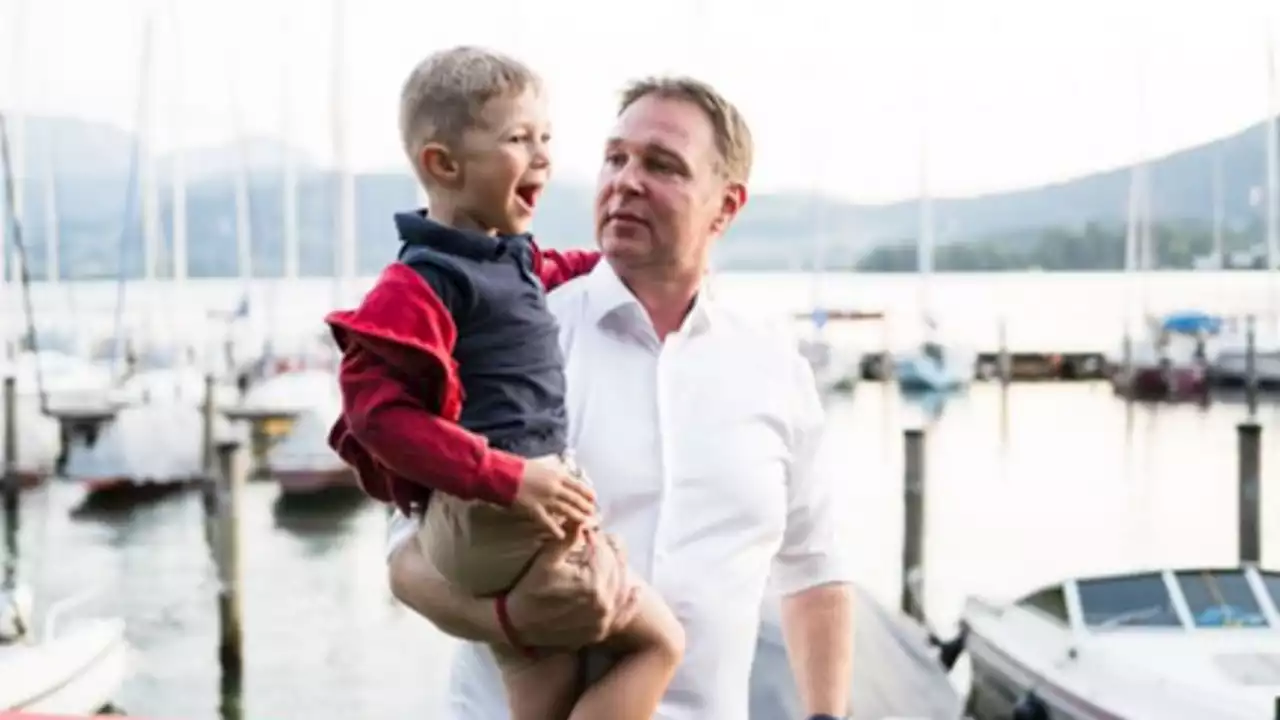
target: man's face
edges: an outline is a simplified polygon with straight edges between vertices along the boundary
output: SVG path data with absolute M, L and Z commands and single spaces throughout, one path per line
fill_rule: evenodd
M 710 243 L 722 233 L 745 199 L 740 185 L 728 183 L 720 171 L 712 124 L 700 108 L 686 100 L 650 95 L 636 101 L 621 113 L 606 145 L 595 204 L 596 233 L 601 250 L 616 268 L 701 274 L 707 266 Z

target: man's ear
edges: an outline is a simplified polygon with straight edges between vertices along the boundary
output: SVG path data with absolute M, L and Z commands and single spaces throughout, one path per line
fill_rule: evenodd
M 726 188 L 722 199 L 721 210 L 713 223 L 712 230 L 718 234 L 724 233 L 746 203 L 747 195 L 745 186 L 740 183 L 730 183 Z
M 426 177 L 430 178 L 435 184 L 448 188 L 453 188 L 460 184 L 462 171 L 461 166 L 452 155 L 447 147 L 439 143 L 432 142 L 425 144 L 419 154 L 418 160 Z

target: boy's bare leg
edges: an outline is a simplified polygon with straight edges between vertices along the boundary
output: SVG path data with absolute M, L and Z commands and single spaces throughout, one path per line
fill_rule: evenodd
M 604 642 L 605 647 L 626 652 L 601 679 L 590 686 L 574 706 L 569 720 L 651 720 L 684 654 L 684 632 L 671 610 L 650 586 L 640 585 L 638 614 L 629 624 Z
M 565 720 L 569 718 L 577 697 L 577 672 L 578 662 L 576 653 L 565 652 L 548 655 L 528 662 L 520 661 L 503 667 L 503 679 L 507 694 L 512 720 Z

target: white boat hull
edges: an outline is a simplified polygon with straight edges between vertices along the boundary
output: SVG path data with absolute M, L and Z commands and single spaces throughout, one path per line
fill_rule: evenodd
M 977 598 L 969 599 L 963 615 L 972 670 L 969 709 L 977 717 L 1008 718 L 1017 704 L 1034 705 L 1053 720 L 1272 720 L 1280 690 L 1280 616 L 1270 595 L 1280 588 L 1280 574 L 1261 572 L 1247 566 L 1239 569 L 1192 568 L 1073 579 L 1035 591 L 1014 602 L 997 604 Z
M 1242 349 L 1230 348 L 1219 352 L 1213 367 L 1216 375 L 1222 378 L 1239 381 L 1244 381 L 1247 376 L 1247 353 Z M 1259 350 L 1255 352 L 1255 370 L 1257 379 L 1261 383 L 1280 383 L 1280 348 L 1271 350 Z
M 74 716 L 92 715 L 108 705 L 115 699 L 128 674 L 130 652 L 124 636 L 124 623 L 119 620 L 87 620 L 78 622 L 54 639 L 37 644 L 0 647 L 0 712 L 9 711 Z

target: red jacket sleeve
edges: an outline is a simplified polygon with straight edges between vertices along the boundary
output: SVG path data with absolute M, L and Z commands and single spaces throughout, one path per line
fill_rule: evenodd
M 478 499 L 508 506 L 514 499 L 524 468 L 523 458 L 489 447 L 486 439 L 457 425 L 462 396 L 452 352 L 457 333 L 451 316 L 431 287 L 409 267 L 397 262 L 387 269 L 356 311 L 333 312 L 326 318 L 344 355 L 339 374 L 344 411 L 330 434 L 330 445 L 356 470 L 367 493 L 384 502 L 393 502 L 403 508 L 426 499 L 428 490 L 439 490 L 463 499 Z
M 575 278 L 589 273 L 601 259 L 601 253 L 597 251 L 569 250 L 562 252 L 551 250 L 537 250 L 538 263 L 537 272 L 546 290 L 550 291 L 556 287 Z

